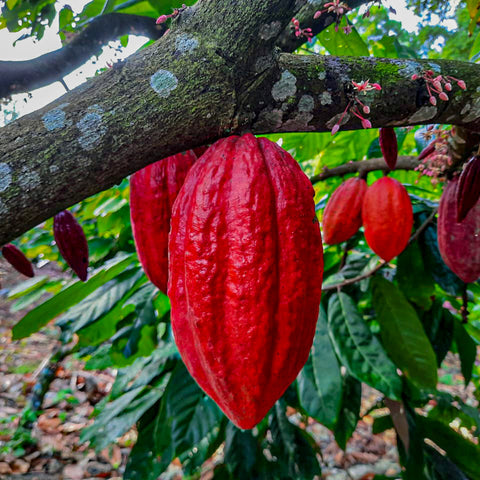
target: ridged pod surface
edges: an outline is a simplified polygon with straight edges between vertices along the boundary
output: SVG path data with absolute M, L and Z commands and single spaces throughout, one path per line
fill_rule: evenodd
M 188 171 L 198 158 L 192 150 L 183 153 L 177 154 L 158 161 L 134 173 L 130 179 L 130 204 L 131 222 L 136 248 L 140 261 L 149 280 L 163 292 L 167 293 L 168 267 L 168 239 L 172 206 L 184 181 Z
M 7 262 L 11 264 L 17 271 L 28 277 L 34 277 L 33 267 L 31 263 L 21 250 L 12 244 L 8 244 L 2 247 L 2 254 Z
M 404 250 L 408 243 L 413 225 L 413 214 L 411 202 L 407 192 L 403 185 L 393 178 L 383 177 L 374 182 L 366 191 L 362 208 L 362 217 L 366 241 L 372 250 L 384 260 L 389 261 L 398 255 Z
M 169 288 L 173 332 L 181 355 L 189 371 L 201 387 L 236 425 L 243 429 L 253 428 L 264 416 L 295 378 L 307 359 L 313 340 L 319 307 L 323 269 L 323 257 L 320 229 L 315 215 L 312 186 L 293 158 L 273 142 L 247 134 L 241 137 L 234 136 L 217 141 L 192 167 L 174 205 L 170 237 Z
M 393 170 L 396 166 L 398 155 L 398 144 L 396 134 L 394 128 L 390 127 L 380 128 L 379 137 L 379 143 L 383 156 L 388 167 Z
M 362 217 L 361 213 L 364 196 L 367 190 L 367 185 L 365 179 L 358 178 L 349 178 L 336 189 L 330 198 L 325 209 L 322 222 L 323 230 L 323 236 L 325 243 L 332 245 L 340 243 L 345 241 L 352 237 L 359 229 L 362 223 Z
M 441 255 L 447 266 L 461 279 L 466 283 L 470 283 L 479 279 L 480 275 L 480 201 L 471 209 L 462 222 L 456 223 L 457 207 L 457 197 L 458 179 L 453 179 L 447 183 L 440 201 L 437 226 L 438 244 Z
M 457 192 L 457 221 L 460 222 L 466 217 L 468 213 L 477 203 L 480 197 L 480 156 L 473 156 L 466 165 L 459 178 Z
M 81 226 L 70 211 L 66 210 L 54 215 L 53 226 L 54 237 L 60 253 L 67 263 L 83 282 L 87 280 L 88 272 L 87 272 L 89 260 L 88 244 L 83 230 Z

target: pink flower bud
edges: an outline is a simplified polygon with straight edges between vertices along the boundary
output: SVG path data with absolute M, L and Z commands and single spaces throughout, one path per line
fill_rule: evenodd
M 452 86 L 451 83 L 447 82 L 445 85 L 445 90 L 450 91 L 452 90 Z
M 441 92 L 439 95 L 439 98 L 444 101 L 448 101 L 449 99 L 449 98 L 445 92 Z
M 431 96 L 429 99 L 430 102 L 434 107 L 437 103 L 437 101 L 435 97 Z
M 321 16 L 322 12 L 320 11 L 316 11 L 318 12 L 315 12 L 315 13 L 313 18 L 316 19 L 317 19 Z
M 379 85 L 381 84 L 375 83 L 371 84 L 371 86 L 376 90 L 380 90 L 383 88 Z
M 467 89 L 466 88 L 466 84 L 463 80 L 459 80 L 457 83 L 459 87 L 463 90 Z
M 371 122 L 367 119 L 362 119 L 361 123 L 362 123 L 363 128 L 367 129 L 372 128 Z
M 167 19 L 168 18 L 167 15 L 161 15 L 161 16 L 157 18 L 156 23 L 157 25 L 160 24 L 164 23 Z
M 339 131 L 340 127 L 340 125 L 339 124 L 335 124 L 331 131 L 331 135 L 333 136 L 334 135 Z
M 442 91 L 443 89 L 441 83 L 438 81 L 434 81 L 433 86 L 434 84 L 434 86 L 437 90 Z
M 411 77 L 412 80 L 417 80 L 418 79 L 418 75 L 417 74 L 413 74 Z
M 370 107 L 366 105 L 363 106 L 363 111 L 365 114 L 369 114 L 370 112 Z

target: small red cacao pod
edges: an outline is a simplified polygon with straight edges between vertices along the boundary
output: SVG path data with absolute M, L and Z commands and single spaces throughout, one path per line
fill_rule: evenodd
M 459 178 L 457 192 L 457 222 L 460 222 L 464 220 L 468 213 L 476 204 L 480 197 L 480 156 L 474 156 L 466 165 Z
M 424 159 L 430 155 L 435 152 L 435 140 L 434 140 L 421 151 L 418 157 L 418 161 L 420 161 Z
M 383 156 L 388 167 L 392 170 L 395 168 L 397 162 L 398 154 L 398 144 L 396 134 L 394 128 L 390 127 L 386 127 L 384 128 L 380 128 L 379 137 L 379 143 Z
M 140 261 L 149 280 L 163 292 L 167 293 L 168 267 L 168 239 L 172 206 L 190 168 L 198 158 L 192 150 L 181 153 L 160 160 L 134 173 L 130 179 L 130 204 L 131 222 L 136 248 Z
M 365 179 L 358 178 L 350 178 L 341 184 L 334 192 L 330 198 L 325 209 L 323 217 L 323 236 L 325 243 L 332 245 L 340 243 L 345 241 L 352 237 L 359 229 L 362 223 L 362 218 L 361 213 L 364 196 L 367 190 L 367 185 Z
M 442 257 L 447 266 L 462 280 L 466 283 L 470 283 L 479 279 L 480 275 L 480 201 L 478 201 L 468 213 L 463 221 L 459 223 L 456 221 L 457 209 L 457 196 L 458 180 L 456 178 L 448 182 L 440 199 L 437 228 L 438 242 L 439 249 Z
M 366 192 L 362 208 L 362 218 L 366 240 L 371 249 L 385 261 L 389 261 L 398 255 L 404 250 L 408 243 L 413 225 L 413 212 L 411 202 L 405 187 L 395 179 L 387 177 L 382 177 L 372 184 Z
M 54 216 L 53 225 L 54 238 L 61 255 L 67 263 L 83 282 L 87 280 L 88 272 L 87 272 L 89 260 L 88 244 L 83 230 L 81 226 L 70 211 L 65 210 Z
M 28 277 L 34 277 L 34 273 L 32 264 L 27 258 L 22 251 L 12 244 L 8 244 L 2 247 L 2 253 L 6 261 L 12 265 L 17 271 Z
M 172 328 L 179 351 L 189 371 L 203 390 L 214 400 L 235 425 L 244 429 L 253 428 L 265 415 L 295 378 L 307 359 L 313 340 L 321 293 L 323 258 L 320 229 L 315 214 L 312 186 L 296 162 L 287 152 L 271 141 L 248 134 L 241 137 L 232 136 L 215 143 L 192 167 L 174 205 L 169 245 L 169 295 L 171 302 Z

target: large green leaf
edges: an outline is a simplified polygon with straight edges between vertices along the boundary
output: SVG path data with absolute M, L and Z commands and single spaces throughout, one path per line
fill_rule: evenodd
M 344 293 L 332 294 L 328 306 L 328 324 L 330 337 L 340 360 L 347 368 L 350 374 L 358 379 L 379 390 L 390 398 L 400 399 L 402 390 L 402 383 L 396 371 L 396 367 L 388 357 L 378 339 L 374 336 L 358 311 L 353 299 Z
M 435 388 L 437 381 L 437 363 L 435 354 L 421 323 L 414 309 L 404 296 L 393 284 L 377 274 L 371 281 L 372 289 L 373 305 L 377 314 L 377 319 L 380 325 L 382 342 L 390 356 L 409 379 L 420 388 Z
M 226 437 L 224 451 L 225 464 L 234 478 L 252 478 L 252 471 L 256 462 L 257 450 L 257 441 L 250 431 L 245 431 L 239 429 L 229 422 L 226 428 Z
M 307 414 L 331 429 L 336 423 L 342 399 L 342 379 L 337 359 L 328 334 L 328 322 L 324 308 L 321 306 L 316 328 L 316 332 L 310 356 L 306 364 L 301 371 L 297 379 L 298 391 L 301 406 Z
M 408 299 L 421 307 L 425 309 L 429 309 L 433 303 L 431 299 L 435 292 L 435 286 L 431 274 L 426 270 L 418 242 L 413 242 L 398 256 L 397 263 L 397 272 L 395 278 L 401 290 Z
M 450 459 L 467 474 L 471 480 L 480 480 L 480 447 L 453 430 L 448 426 L 439 421 L 424 417 L 417 416 L 417 422 L 424 437 L 428 438 L 445 451 Z
M 362 386 L 360 382 L 354 378 L 348 375 L 343 378 L 343 397 L 339 416 L 334 431 L 335 439 L 338 445 L 344 450 L 346 449 L 346 445 L 355 430 L 359 417 L 361 404 Z
M 461 364 L 461 369 L 465 382 L 467 386 L 470 381 L 477 354 L 477 348 L 476 344 L 465 329 L 464 327 L 457 319 L 453 318 L 454 326 L 454 338 L 460 358 Z
M 425 462 L 428 473 L 431 480 L 469 480 L 465 474 L 447 457 L 443 455 L 434 448 L 428 445 L 425 445 Z
M 12 334 L 13 339 L 18 339 L 23 338 L 37 331 L 44 326 L 51 320 L 85 298 L 102 285 L 119 275 L 122 271 L 137 259 L 134 255 L 119 257 L 108 263 L 103 267 L 96 271 L 87 282 L 76 281 L 48 300 L 29 312 L 13 327 Z
M 328 51 L 331 55 L 342 56 L 369 56 L 369 52 L 368 47 L 354 27 L 351 32 L 352 33 L 346 34 L 343 29 L 343 28 L 347 26 L 347 22 L 345 18 L 343 18 L 339 29 L 335 24 L 331 24 L 328 28 L 324 30 L 317 36 L 320 42 Z

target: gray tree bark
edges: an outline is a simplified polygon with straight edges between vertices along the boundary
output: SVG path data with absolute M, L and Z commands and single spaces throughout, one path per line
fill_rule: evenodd
M 351 81 L 368 80 L 382 84 L 382 90 L 370 92 L 360 98 L 372 108 L 369 118 L 374 126 L 403 126 L 434 123 L 450 123 L 478 129 L 480 118 L 480 66 L 473 64 L 449 61 L 421 61 L 348 57 L 297 56 L 280 52 L 276 45 L 286 30 L 293 15 L 307 4 L 306 0 L 203 0 L 186 11 L 174 23 L 170 32 L 149 48 L 138 52 L 123 63 L 70 92 L 43 109 L 22 118 L 0 129 L 0 246 L 69 206 L 119 182 L 126 176 L 150 163 L 183 150 L 212 142 L 223 136 L 250 131 L 257 133 L 330 130 L 354 94 Z M 450 100 L 430 106 L 424 83 L 411 80 L 411 75 L 427 68 L 466 80 L 468 88 L 465 92 L 455 87 Z M 342 129 L 359 129 L 361 125 L 357 118 L 347 115 Z

